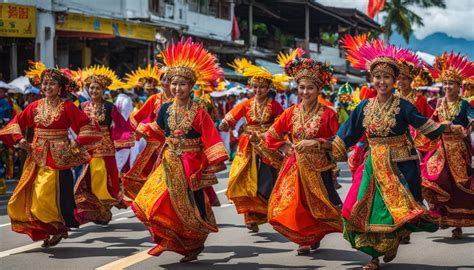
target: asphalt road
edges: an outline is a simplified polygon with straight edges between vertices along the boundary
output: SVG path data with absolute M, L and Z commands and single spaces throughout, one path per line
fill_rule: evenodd
M 205 249 L 199 257 L 199 261 L 184 264 L 179 263 L 180 255 L 170 252 L 166 252 L 158 257 L 149 256 L 146 252 L 153 244 L 145 227 L 134 216 L 131 210 L 114 211 L 113 221 L 107 226 L 87 225 L 71 232 L 69 238 L 60 243 L 57 247 L 46 249 L 40 248 L 41 242 L 33 242 L 26 236 L 11 232 L 8 218 L 5 214 L 4 208 L 6 200 L 0 198 L 0 269 L 36 269 L 159 269 L 291 269 L 357 269 L 370 258 L 354 249 L 343 239 L 341 234 L 332 234 L 323 239 L 320 249 L 307 256 L 297 256 L 295 250 L 297 246 L 277 233 L 268 225 L 260 226 L 260 233 L 249 233 L 245 227 L 242 216 L 237 215 L 234 206 L 227 201 L 224 195 L 227 183 L 228 170 L 219 174 L 219 183 L 215 188 L 223 206 L 214 209 L 220 231 L 209 236 Z M 453 240 L 449 238 L 451 234 L 450 230 L 441 230 L 435 233 L 417 233 L 412 236 L 411 244 L 400 246 L 397 258 L 389 264 L 382 264 L 384 269 L 414 269 L 418 270 L 431 269 L 435 270 L 448 269 L 474 269 L 474 228 L 464 229 L 465 238 L 461 240 Z M 340 164 L 342 171 L 339 181 L 343 187 L 339 191 L 343 199 L 350 185 L 350 175 L 345 164 Z

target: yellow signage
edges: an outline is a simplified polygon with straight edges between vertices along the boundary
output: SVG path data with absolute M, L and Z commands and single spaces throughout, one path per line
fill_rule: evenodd
M 64 18 L 57 19 L 56 30 L 68 31 L 83 32 L 103 34 L 142 40 L 155 41 L 155 37 L 156 31 L 155 27 L 148 25 L 136 23 L 128 22 L 121 20 L 103 18 L 86 16 L 81 14 L 71 13 L 67 13 Z
M 32 6 L 15 5 L 15 4 L 0 3 L 0 36 L 5 37 L 15 37 L 36 38 L 36 8 Z

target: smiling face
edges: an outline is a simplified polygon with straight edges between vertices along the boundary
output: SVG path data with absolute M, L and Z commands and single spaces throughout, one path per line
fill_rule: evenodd
M 59 96 L 61 89 L 59 82 L 49 77 L 45 77 L 42 82 L 41 86 L 41 90 L 43 94 L 44 94 L 46 98 L 54 98 L 58 96 Z
M 317 100 L 319 95 L 321 92 L 321 87 L 317 85 L 311 80 L 305 79 L 301 79 L 298 84 L 298 94 L 301 98 L 303 103 L 307 104 L 311 104 Z
M 270 89 L 269 89 L 268 85 L 262 82 L 253 82 L 251 85 L 251 89 L 252 89 L 255 95 L 256 99 L 261 100 L 265 99 L 267 96 Z
M 187 101 L 191 95 L 192 87 L 191 83 L 185 78 L 180 76 L 176 76 L 171 79 L 170 88 L 172 95 L 177 99 L 183 101 Z
M 459 96 L 459 92 L 460 86 L 457 82 L 449 80 L 447 81 L 443 81 L 442 83 L 443 89 L 445 92 L 447 97 L 448 97 L 452 100 L 457 99 Z
M 398 86 L 399 88 L 402 92 L 406 92 L 410 90 L 411 88 L 412 79 L 409 77 L 405 75 L 401 74 L 398 79 Z
M 384 72 L 378 72 L 372 76 L 372 81 L 376 90 L 378 95 L 389 95 L 394 87 L 395 79 L 391 74 Z
M 88 90 L 89 94 L 92 100 L 93 100 L 97 101 L 102 99 L 103 97 L 103 90 L 104 90 L 100 84 L 93 82 L 89 85 Z

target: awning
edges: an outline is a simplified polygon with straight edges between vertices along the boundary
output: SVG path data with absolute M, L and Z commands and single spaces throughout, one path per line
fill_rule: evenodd
M 59 14 L 56 23 L 56 30 L 60 36 L 80 37 L 103 38 L 120 37 L 150 41 L 155 41 L 156 27 L 146 24 L 131 22 L 123 20 L 113 19 L 98 17 L 93 17 L 75 13 L 69 13 L 65 14 Z

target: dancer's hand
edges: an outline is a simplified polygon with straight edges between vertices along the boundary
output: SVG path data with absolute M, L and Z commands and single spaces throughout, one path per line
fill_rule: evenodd
M 296 144 L 296 146 L 294 148 L 296 151 L 301 153 L 314 151 L 315 150 L 320 150 L 320 142 L 316 140 L 303 140 Z
M 19 141 L 18 145 L 20 148 L 25 150 L 29 152 L 33 149 L 32 148 L 31 146 L 25 138 L 23 138 Z
M 286 157 L 290 155 L 291 154 L 291 150 L 293 146 L 290 144 L 286 143 L 282 145 L 281 145 L 278 150 L 282 155 Z
M 220 124 L 219 126 L 219 130 L 222 131 L 227 131 L 229 130 L 229 126 L 227 122 L 223 120 Z
M 256 143 L 261 140 L 260 135 L 258 132 L 254 131 L 252 131 L 249 137 L 251 143 Z

